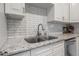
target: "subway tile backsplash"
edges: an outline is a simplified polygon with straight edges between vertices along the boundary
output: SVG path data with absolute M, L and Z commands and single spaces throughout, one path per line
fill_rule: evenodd
M 49 33 L 56 34 L 61 34 L 63 30 L 62 27 L 65 25 L 61 23 L 48 23 L 48 29 Z
M 21 20 L 9 19 L 8 20 L 8 38 L 14 38 L 20 36 L 18 37 L 22 37 L 25 36 L 26 32 L 26 20 L 25 19 Z

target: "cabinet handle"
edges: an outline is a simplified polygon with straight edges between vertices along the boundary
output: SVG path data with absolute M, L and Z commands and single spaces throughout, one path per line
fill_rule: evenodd
M 14 10 L 18 10 L 20 9 L 12 8 Z
M 56 17 L 57 19 L 61 19 L 62 18 Z
M 25 13 L 25 8 L 23 8 L 23 13 Z
M 64 21 L 64 17 L 62 17 L 63 22 Z

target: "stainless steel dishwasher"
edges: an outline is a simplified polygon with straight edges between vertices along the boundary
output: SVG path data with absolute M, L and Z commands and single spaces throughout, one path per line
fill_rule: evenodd
M 73 38 L 71 38 L 65 41 L 65 55 L 68 56 L 76 56 L 76 41 L 74 36 Z

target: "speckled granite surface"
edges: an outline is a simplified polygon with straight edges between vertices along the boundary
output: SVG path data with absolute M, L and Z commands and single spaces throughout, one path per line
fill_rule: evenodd
M 9 55 L 17 53 L 23 51 L 25 51 L 35 48 L 45 45 L 52 43 L 57 43 L 59 41 L 66 40 L 73 37 L 78 37 L 79 35 L 79 34 L 62 34 L 58 35 L 54 35 L 57 37 L 59 38 L 57 39 L 47 41 L 39 42 L 40 43 L 35 43 L 31 44 L 25 41 L 24 38 L 17 38 L 20 39 L 16 42 L 14 42 L 13 46 L 11 43 L 7 43 L 5 47 L 1 50 L 9 52 L 3 55 Z M 52 36 L 54 36 L 52 34 L 48 34 Z M 18 43 L 17 45 L 14 43 Z M 19 42 L 20 42 L 21 43 L 19 43 Z

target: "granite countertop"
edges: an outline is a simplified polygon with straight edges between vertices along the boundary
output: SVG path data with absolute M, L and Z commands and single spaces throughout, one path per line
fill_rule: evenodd
M 63 40 L 66 40 L 73 37 L 78 37 L 79 36 L 79 34 L 60 34 L 60 35 L 55 35 L 56 37 L 58 37 L 57 39 L 54 39 L 55 40 L 43 41 L 43 42 L 39 42 L 39 43 L 32 43 L 31 45 L 30 43 L 26 42 L 24 39 L 24 38 L 20 38 L 21 40 L 18 40 L 18 42 L 15 42 L 15 43 L 18 43 L 18 45 L 14 45 L 15 44 L 11 45 L 11 43 L 6 44 L 6 47 L 3 48 L 2 51 L 7 51 L 8 53 L 5 53 L 4 55 L 11 55 L 11 54 L 15 54 L 23 51 L 27 51 L 33 49 L 33 48 L 37 48 L 37 47 L 43 46 L 43 45 L 51 44 L 51 43 L 55 43 L 59 41 L 63 41 Z M 55 36 L 51 34 L 48 35 Z M 18 39 L 19 39 L 19 38 Z M 19 43 L 20 42 L 20 43 Z

